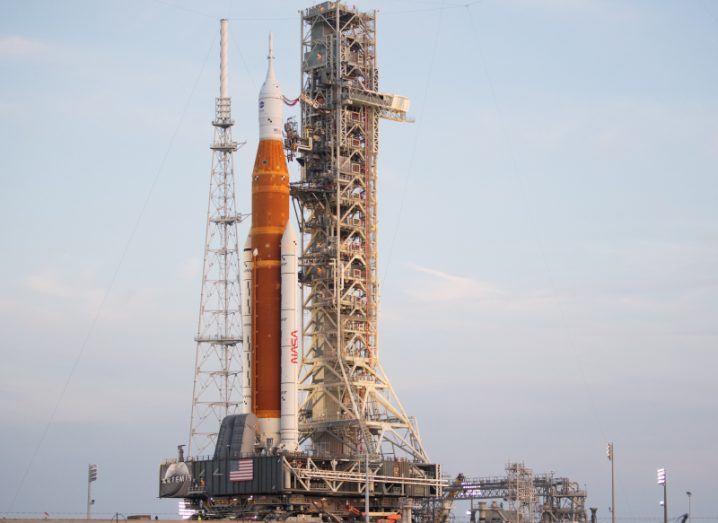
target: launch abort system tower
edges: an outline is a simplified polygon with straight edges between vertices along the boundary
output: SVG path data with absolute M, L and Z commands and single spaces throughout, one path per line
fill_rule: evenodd
M 380 364 L 377 329 L 379 298 L 377 232 L 377 159 L 379 147 L 379 118 L 405 121 L 409 102 L 405 97 L 378 92 L 376 12 L 362 12 L 337 2 L 325 2 L 302 12 L 302 76 L 300 162 L 303 166 L 301 180 L 292 186 L 292 194 L 298 207 L 299 225 L 302 236 L 300 267 L 304 310 L 304 366 L 299 386 L 307 393 L 300 407 L 300 429 L 303 439 L 311 439 L 316 451 L 336 455 L 356 455 L 367 451 L 371 456 L 401 455 L 420 462 L 428 461 L 415 425 L 405 412 Z

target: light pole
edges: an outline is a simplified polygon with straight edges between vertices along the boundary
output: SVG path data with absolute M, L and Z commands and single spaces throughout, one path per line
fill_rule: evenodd
M 688 523 L 691 523 L 691 502 L 692 492 L 688 491 L 686 493 L 688 500 Z
M 91 519 L 91 508 L 94 503 L 91 493 L 91 483 L 97 480 L 97 465 L 91 463 L 88 467 L 88 477 L 87 500 L 87 510 L 86 519 Z
M 607 456 L 611 464 L 611 522 L 616 523 L 615 491 L 615 461 L 614 444 L 610 442 L 607 447 Z
M 664 523 L 668 523 L 667 493 L 667 476 L 665 468 L 661 468 L 657 470 L 657 482 L 659 485 L 663 485 L 663 505 L 664 519 Z

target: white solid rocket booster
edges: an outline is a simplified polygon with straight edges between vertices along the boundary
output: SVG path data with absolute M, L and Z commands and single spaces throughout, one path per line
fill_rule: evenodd
M 253 264 L 254 258 L 251 245 L 251 237 L 248 237 L 242 252 L 240 276 L 241 310 L 243 339 L 241 359 L 242 363 L 241 400 L 240 413 L 247 414 L 253 412 L 252 397 L 252 332 L 253 328 L 252 317 L 252 294 L 253 290 L 252 286 Z
M 298 449 L 298 405 L 297 388 L 299 361 L 299 336 L 297 322 L 297 239 L 290 222 L 288 222 L 282 237 L 281 246 L 281 412 L 280 435 L 282 445 L 290 452 Z

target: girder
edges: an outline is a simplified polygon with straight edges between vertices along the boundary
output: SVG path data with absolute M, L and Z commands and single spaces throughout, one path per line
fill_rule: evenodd
M 213 122 L 214 139 L 210 147 L 212 155 L 201 295 L 196 345 L 195 371 L 188 453 L 199 455 L 213 451 L 220 422 L 227 415 L 238 412 L 241 399 L 241 355 L 242 339 L 240 305 L 238 224 L 246 217 L 236 211 L 235 192 L 234 155 L 238 145 L 232 138 L 231 100 L 219 97 L 216 101 L 216 114 Z
M 344 455 L 355 455 L 368 452 L 373 455 L 399 454 L 421 462 L 428 461 L 415 426 L 405 412 L 379 362 L 377 323 L 379 296 L 377 234 L 377 158 L 379 146 L 378 120 L 387 110 L 406 114 L 408 98 L 379 92 L 376 58 L 376 12 L 366 13 L 338 2 L 325 2 L 302 13 L 302 58 L 301 135 L 312 139 L 300 148 L 301 180 L 292 186 L 302 234 L 301 279 L 306 316 L 303 328 L 304 342 L 303 361 L 305 368 L 299 376 L 304 395 L 299 426 L 305 441 L 310 439 L 316 451 Z

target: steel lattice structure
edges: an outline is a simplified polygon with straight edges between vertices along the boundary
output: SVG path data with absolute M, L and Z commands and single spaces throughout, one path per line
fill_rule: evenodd
M 509 463 L 506 468 L 508 487 L 507 497 L 511 510 L 517 514 L 517 523 L 521 520 L 524 521 L 533 521 L 536 507 L 536 499 L 534 487 L 534 480 L 533 471 L 522 463 Z
M 204 256 L 201 297 L 197 335 L 194 383 L 188 453 L 192 455 L 199 455 L 213 450 L 219 425 L 223 417 L 240 411 L 241 385 L 241 325 L 239 271 L 240 267 L 237 224 L 244 218 L 236 210 L 234 160 L 237 144 L 232 138 L 231 100 L 227 92 L 227 48 L 226 27 L 223 23 L 221 54 L 221 90 L 216 102 L 216 114 L 213 122 L 214 138 L 211 148 L 212 161 Z
M 374 456 L 399 453 L 421 462 L 428 461 L 415 425 L 406 414 L 380 364 L 377 331 L 377 313 L 379 304 L 377 232 L 377 158 L 379 147 L 379 117 L 405 121 L 408 99 L 378 91 L 378 71 L 376 61 L 376 12 L 364 13 L 338 2 L 325 2 L 302 12 L 302 91 L 301 102 L 302 168 L 300 181 L 293 184 L 292 189 L 302 235 L 300 274 L 305 315 L 303 322 L 304 351 L 300 385 L 305 395 L 300 407 L 300 429 L 303 441 L 311 439 L 315 452 L 353 456 L 366 452 Z
M 586 522 L 586 491 L 575 482 L 565 477 L 557 477 L 552 474 L 535 474 L 522 463 L 508 463 L 506 470 L 508 475 L 500 477 L 463 478 L 456 499 L 461 500 L 508 500 L 510 510 L 506 512 L 522 522 L 540 521 L 544 523 L 555 522 Z

